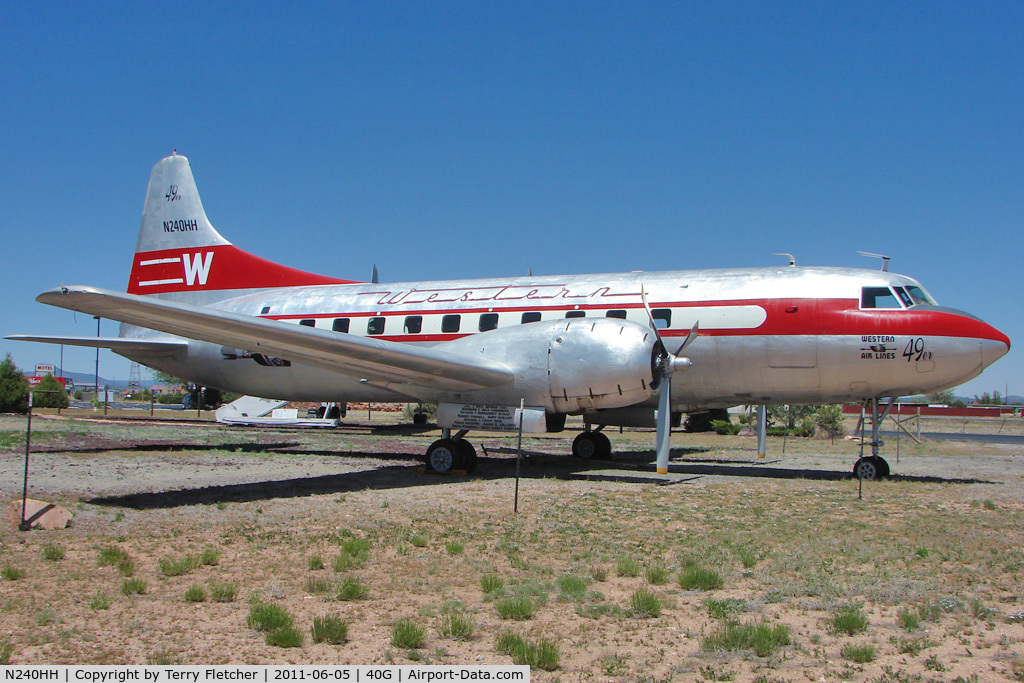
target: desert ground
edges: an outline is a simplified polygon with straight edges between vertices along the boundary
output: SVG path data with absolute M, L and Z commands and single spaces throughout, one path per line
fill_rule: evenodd
M 13 664 L 511 663 L 513 653 L 534 664 L 534 681 L 1024 681 L 1024 445 L 891 438 L 883 450 L 895 476 L 887 481 L 860 483 L 848 477 L 860 446 L 852 440 L 770 438 L 767 458 L 757 459 L 754 437 L 674 433 L 672 471 L 667 478 L 653 474 L 653 430 L 613 430 L 614 462 L 591 462 L 565 457 L 575 431 L 526 438 L 515 513 L 515 456 L 482 450 L 515 446 L 514 435 L 471 435 L 481 459 L 470 476 L 440 476 L 417 471 L 420 456 L 439 431 L 402 424 L 401 414 L 350 414 L 340 429 L 322 431 L 227 427 L 203 419 L 153 420 L 126 414 L 63 413 L 34 415 L 28 489 L 30 497 L 59 504 L 76 515 L 69 529 L 22 532 L 5 521 L 0 538 L 0 657 Z M 26 417 L 0 416 L 0 483 L 5 501 L 21 500 Z M 929 422 L 921 430 L 1024 435 L 1024 419 L 1003 421 Z M 292 618 L 291 637 L 272 643 L 280 630 L 256 630 L 253 616 L 269 605 Z M 336 617 L 348 627 L 341 643 L 315 642 L 310 628 L 322 617 Z

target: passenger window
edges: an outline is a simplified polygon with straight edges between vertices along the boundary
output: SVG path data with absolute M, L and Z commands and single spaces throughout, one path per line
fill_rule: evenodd
M 442 333 L 456 333 L 460 331 L 461 315 L 445 315 L 442 319 Z
M 408 334 L 417 334 L 421 332 L 422 328 L 422 316 L 406 316 L 404 323 L 404 331 Z
M 581 310 L 575 310 L 571 311 L 567 311 L 565 315 L 566 318 L 581 318 L 586 316 L 586 312 Z
M 495 329 L 498 325 L 498 313 L 486 313 L 480 315 L 479 324 L 479 331 L 482 332 Z
M 263 306 L 265 307 L 262 307 L 260 315 L 265 315 L 269 313 L 272 307 L 268 306 Z
M 385 327 L 385 317 L 371 317 L 368 322 L 367 327 L 367 335 L 378 335 L 383 334 Z
M 900 304 L 893 292 L 887 287 L 863 287 L 862 292 L 861 308 L 866 309 L 900 309 Z
M 299 325 L 310 327 L 315 327 L 315 320 L 311 319 L 303 319 L 299 321 Z
M 541 312 L 524 312 L 521 317 L 521 323 L 523 324 L 537 322 L 541 320 Z
M 611 318 L 626 319 L 627 315 L 626 310 L 622 309 L 616 310 L 610 310 L 606 312 L 606 317 Z
M 338 318 L 333 320 L 332 329 L 333 331 L 343 333 L 349 333 L 350 319 L 348 318 Z
M 671 309 L 666 308 L 652 309 L 652 315 L 655 325 L 659 329 L 663 329 L 671 327 L 671 321 L 672 313 Z

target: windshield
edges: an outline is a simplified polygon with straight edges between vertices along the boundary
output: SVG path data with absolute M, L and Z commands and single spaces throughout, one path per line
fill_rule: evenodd
M 914 304 L 926 304 L 937 305 L 935 300 L 931 296 L 924 288 L 919 285 L 908 285 L 905 289 L 913 301 Z

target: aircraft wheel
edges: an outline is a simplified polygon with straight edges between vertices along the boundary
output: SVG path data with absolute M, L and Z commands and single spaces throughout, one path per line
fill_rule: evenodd
M 583 459 L 606 459 L 610 457 L 611 451 L 611 445 L 609 440 L 603 433 L 591 431 L 580 433 L 574 440 L 572 446 L 572 452 L 573 456 Z
M 463 468 L 469 475 L 475 470 L 477 463 L 477 453 L 474 446 L 469 442 L 464 439 L 459 439 L 454 442 L 459 451 L 463 464 Z
M 866 457 L 858 459 L 853 469 L 853 474 L 856 478 L 867 481 L 873 481 L 881 478 L 881 468 L 874 457 Z
M 875 460 L 878 467 L 879 473 L 879 478 L 885 479 L 889 478 L 890 474 L 890 469 L 889 465 L 885 459 L 879 456 L 875 456 L 871 459 Z
M 448 472 L 454 469 L 461 469 L 463 465 L 462 462 L 462 455 L 456 442 L 450 439 L 440 439 L 431 444 L 426 453 L 426 464 L 428 468 L 436 472 Z
M 424 413 L 414 413 L 413 418 L 413 425 L 421 425 L 426 424 L 427 420 L 427 415 Z

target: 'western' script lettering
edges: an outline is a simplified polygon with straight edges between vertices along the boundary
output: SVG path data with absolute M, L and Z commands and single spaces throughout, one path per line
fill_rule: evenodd
M 197 219 L 182 219 L 184 220 L 164 221 L 163 224 L 164 233 L 194 231 L 198 231 Z
M 185 272 L 185 278 L 188 286 L 194 286 L 198 277 L 199 285 L 206 285 L 213 257 L 213 252 L 207 252 L 204 259 L 202 254 L 191 254 L 185 253 L 182 255 Z

